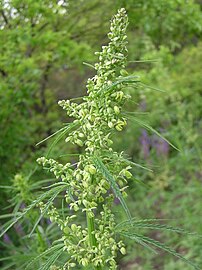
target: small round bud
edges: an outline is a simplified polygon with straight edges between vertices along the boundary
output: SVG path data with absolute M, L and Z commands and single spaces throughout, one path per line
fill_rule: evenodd
M 120 112 L 120 110 L 118 106 L 114 106 L 114 110 L 116 114 L 119 114 Z
M 115 125 L 111 122 L 108 122 L 108 126 L 111 128 L 115 127 L 113 126 Z
M 96 173 L 96 169 L 93 165 L 89 165 L 88 169 L 89 173 L 93 175 L 94 174 Z
M 78 231 L 77 230 L 77 225 L 76 224 L 72 224 L 71 226 L 71 230 L 74 232 Z
M 123 246 L 120 250 L 121 254 L 125 255 L 126 254 L 126 250 Z

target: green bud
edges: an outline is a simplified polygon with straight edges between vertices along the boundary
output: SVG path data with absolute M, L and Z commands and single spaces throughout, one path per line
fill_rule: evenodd
M 123 76 L 128 76 L 128 72 L 124 69 L 122 69 L 121 71 L 120 69 L 120 74 Z
M 75 267 L 77 265 L 74 263 L 69 263 L 70 268 L 71 267 Z
M 132 176 L 132 174 L 128 171 L 126 169 L 125 174 L 126 178 L 130 179 Z
M 72 224 L 71 226 L 71 230 L 75 233 L 77 230 L 77 225 L 76 224 Z
M 51 216 L 50 219 L 51 222 L 54 222 L 55 221 L 55 217 Z
M 88 201 L 86 200 L 84 200 L 82 201 L 85 207 L 88 207 Z
M 108 122 L 108 126 L 111 128 L 115 127 L 113 126 L 115 125 L 111 122 Z
M 78 211 L 79 209 L 78 205 L 74 205 L 73 209 L 75 210 L 73 211 Z
M 81 147 L 83 146 L 83 142 L 80 140 L 78 139 L 74 142 Z
M 118 106 L 114 106 L 114 110 L 116 114 L 119 114 L 120 112 L 120 110 Z
M 65 234 L 69 234 L 70 230 L 70 228 L 69 227 L 65 227 L 63 230 L 63 231 Z
M 84 134 L 80 132 L 78 135 L 81 139 L 82 138 L 84 137 Z
M 78 181 L 82 179 L 82 178 L 81 174 L 76 174 L 76 180 Z
M 120 250 L 121 254 L 125 255 L 126 254 L 126 250 L 123 246 Z
M 87 214 L 89 218 L 93 218 L 95 216 L 93 212 L 91 211 L 87 213 Z
M 81 261 L 81 262 L 84 267 L 88 265 L 89 263 L 88 259 L 87 258 L 83 258 Z
M 93 165 L 89 165 L 88 170 L 90 173 L 91 175 L 92 173 L 92 175 L 96 173 L 96 169 Z
M 122 125 L 116 125 L 117 132 L 118 131 L 122 131 L 123 127 Z

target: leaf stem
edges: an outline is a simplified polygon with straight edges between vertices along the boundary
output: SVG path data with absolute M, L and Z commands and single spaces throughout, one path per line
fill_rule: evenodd
M 88 231 L 89 240 L 91 248 L 92 247 L 97 247 L 97 244 L 94 232 L 95 232 L 95 226 L 94 217 L 89 217 L 88 213 L 86 211 L 86 216 Z M 102 270 L 102 267 L 100 266 L 95 266 L 94 269 L 97 270 Z

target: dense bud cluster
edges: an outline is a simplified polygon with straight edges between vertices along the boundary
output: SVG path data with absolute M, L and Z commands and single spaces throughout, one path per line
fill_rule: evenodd
M 108 36 L 110 40 L 109 45 L 102 47 L 102 52 L 97 53 L 99 60 L 95 65 L 96 75 L 87 81 L 87 88 L 88 96 L 83 98 L 83 102 L 79 104 L 66 100 L 59 101 L 59 105 L 66 110 L 68 116 L 75 118 L 73 122 L 75 126 L 74 130 L 69 133 L 66 142 L 70 142 L 84 148 L 85 153 L 79 156 L 78 162 L 74 168 L 70 163 L 63 165 L 52 159 L 39 158 L 38 162 L 51 171 L 59 181 L 66 182 L 68 187 L 65 197 L 70 209 L 76 213 L 79 211 L 85 212 L 88 220 L 91 224 L 92 231 L 77 224 L 73 223 L 74 216 L 62 219 L 53 205 L 49 212 L 50 219 L 58 224 L 63 233 L 64 249 L 72 258 L 63 266 L 62 270 L 73 268 L 78 263 L 83 266 L 93 265 L 97 269 L 102 266 L 107 265 L 109 270 L 113 270 L 117 269 L 115 259 L 118 251 L 125 255 L 125 250 L 123 242 L 115 239 L 114 234 L 115 221 L 110 206 L 114 198 L 110 191 L 110 184 L 94 164 L 93 157 L 97 155 L 101 156 L 105 154 L 106 158 L 104 162 L 116 181 L 121 186 L 121 192 L 125 195 L 124 186 L 127 178 L 131 178 L 130 167 L 118 159 L 111 163 L 110 156 L 117 155 L 111 147 L 112 143 L 111 135 L 114 130 L 121 131 L 126 125 L 126 120 L 121 113 L 124 102 L 130 97 L 123 92 L 123 78 L 128 75 L 125 69 L 127 51 L 126 47 L 127 41 L 126 30 L 128 22 L 127 16 L 124 9 L 120 9 L 111 22 L 110 32 Z M 41 205 L 42 212 L 45 206 Z M 55 265 L 52 269 L 58 269 Z M 99 204 L 103 204 L 98 209 Z

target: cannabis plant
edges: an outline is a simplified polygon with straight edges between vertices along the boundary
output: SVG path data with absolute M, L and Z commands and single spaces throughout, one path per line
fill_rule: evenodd
M 59 105 L 65 110 L 68 116 L 75 119 L 58 131 L 58 137 L 56 141 L 64 136 L 67 143 L 71 143 L 81 148 L 80 154 L 72 154 L 77 159 L 75 164 L 70 163 L 62 164 L 57 160 L 45 157 L 41 157 L 36 161 L 55 175 L 56 180 L 54 184 L 48 186 L 48 191 L 44 192 L 27 207 L 23 212 L 19 212 L 6 228 L 4 232 L 36 206 L 40 208 L 41 214 L 32 229 L 31 235 L 43 217 L 49 218 L 52 223 L 57 225 L 61 233 L 61 237 L 51 244 L 53 245 L 38 256 L 27 265 L 26 269 L 28 269 L 44 256 L 48 259 L 38 269 L 64 270 L 71 269 L 105 269 L 114 270 L 118 268 L 116 260 L 118 253 L 126 254 L 126 248 L 124 242 L 125 237 L 132 239 L 153 251 L 151 245 L 165 250 L 191 264 L 197 269 L 192 263 L 173 250 L 157 241 L 136 232 L 134 228 L 163 229 L 180 233 L 186 233 L 181 229 L 156 223 L 156 219 L 142 220 L 137 220 L 132 217 L 125 201 L 127 182 L 132 176 L 130 171 L 132 166 L 136 164 L 125 158 L 124 153 L 118 153 L 113 150 L 113 133 L 122 131 L 127 124 L 127 120 L 123 111 L 123 106 L 131 97 L 123 90 L 129 85 L 137 85 L 140 79 L 136 76 L 129 75 L 125 69 L 127 62 L 127 41 L 126 30 L 128 23 L 128 18 L 124 9 L 120 9 L 111 22 L 108 46 L 102 46 L 102 51 L 96 53 L 99 60 L 94 67 L 96 75 L 87 81 L 87 96 L 75 100 L 65 100 L 59 101 Z M 115 197 L 118 198 L 125 212 L 126 220 L 118 224 L 112 210 Z M 78 218 L 85 215 L 86 223 L 79 223 Z M 59 206 L 58 200 L 62 200 L 62 212 Z M 55 202 L 57 197 L 57 205 Z

